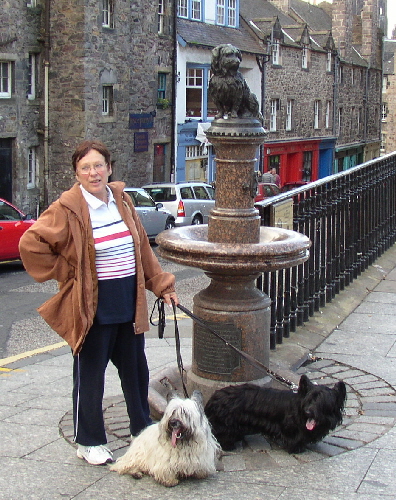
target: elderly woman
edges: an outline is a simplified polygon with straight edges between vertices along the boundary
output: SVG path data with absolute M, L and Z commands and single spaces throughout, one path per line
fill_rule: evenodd
M 77 183 L 50 206 L 20 240 L 20 254 L 27 272 L 40 283 L 54 278 L 59 284 L 59 292 L 39 308 L 39 313 L 52 328 L 69 343 L 73 353 L 73 402 L 75 441 L 78 445 L 77 456 L 94 465 L 112 462 L 112 453 L 107 449 L 102 407 L 105 373 L 109 359 L 117 367 L 130 421 L 131 436 L 135 435 L 150 423 L 148 396 L 149 373 L 144 348 L 144 332 L 149 330 L 148 314 L 145 288 L 170 305 L 172 300 L 179 303 L 174 288 L 174 276 L 163 271 L 151 248 L 146 234 L 129 196 L 123 193 L 123 182 L 107 182 L 112 170 L 109 150 L 99 141 L 92 140 L 81 143 L 73 154 L 72 161 Z

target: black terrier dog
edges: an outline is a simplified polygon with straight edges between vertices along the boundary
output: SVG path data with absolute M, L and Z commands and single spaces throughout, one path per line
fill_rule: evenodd
M 233 450 L 236 442 L 241 440 L 245 435 L 261 433 L 285 448 L 290 453 L 301 453 L 308 444 L 318 442 L 337 426 L 342 423 L 342 417 L 346 396 L 346 388 L 344 382 L 340 381 L 331 388 L 321 385 L 316 385 L 311 382 L 306 375 L 302 375 L 299 382 L 298 392 L 268 388 L 263 388 L 250 383 L 226 387 L 215 392 L 205 406 L 205 412 L 211 424 L 213 433 L 224 450 Z

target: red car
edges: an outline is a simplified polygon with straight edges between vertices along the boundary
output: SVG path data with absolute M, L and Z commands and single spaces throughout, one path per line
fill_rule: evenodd
M 18 246 L 20 238 L 25 231 L 35 222 L 30 215 L 26 215 L 13 205 L 5 200 L 0 198 L 0 262 L 19 260 L 20 258 Z
M 275 184 L 271 183 L 265 183 L 259 182 L 257 186 L 256 196 L 254 201 L 256 202 L 261 201 L 266 198 L 277 195 L 281 192 L 280 188 Z

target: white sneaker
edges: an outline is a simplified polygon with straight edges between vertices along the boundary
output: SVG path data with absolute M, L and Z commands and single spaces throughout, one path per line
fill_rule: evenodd
M 113 459 L 112 452 L 108 448 L 103 445 L 95 446 L 85 446 L 78 444 L 77 457 L 81 459 L 85 459 L 89 464 L 94 465 L 103 465 L 107 463 L 112 463 Z

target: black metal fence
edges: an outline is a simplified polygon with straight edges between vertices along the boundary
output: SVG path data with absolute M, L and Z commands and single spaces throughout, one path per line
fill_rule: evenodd
M 386 156 L 370 161 L 346 171 L 327 177 L 291 191 L 266 200 L 257 205 L 261 218 L 261 224 L 269 226 L 276 207 L 287 200 L 292 198 L 293 222 L 293 229 L 308 236 L 312 243 L 309 260 L 294 268 L 266 273 L 258 280 L 258 287 L 271 298 L 271 324 L 270 345 L 273 349 L 313 315 L 356 278 L 396 241 L 396 152 Z

